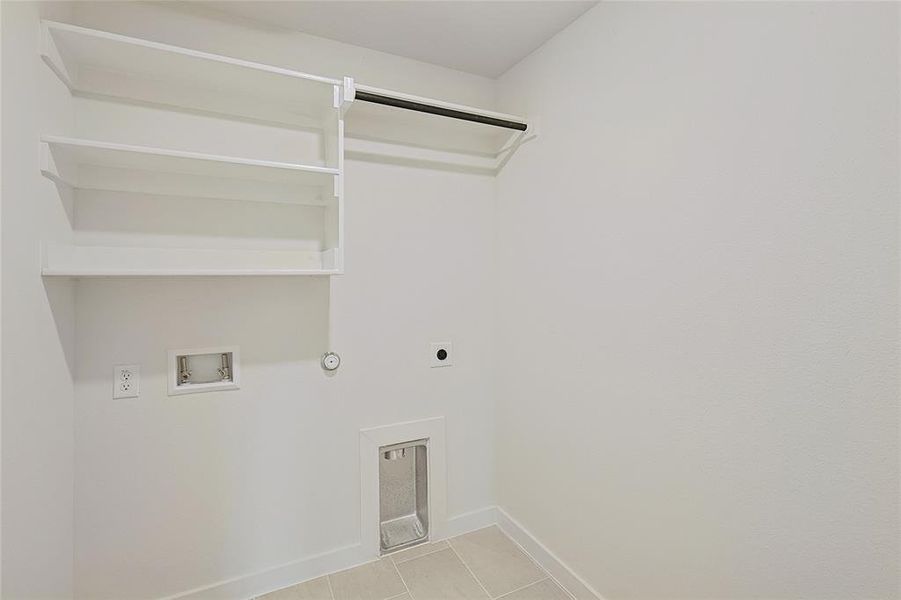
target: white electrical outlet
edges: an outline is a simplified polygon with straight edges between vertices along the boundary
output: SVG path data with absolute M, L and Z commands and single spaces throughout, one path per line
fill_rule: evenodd
M 113 399 L 126 398 L 134 398 L 139 396 L 140 374 L 140 365 L 118 365 L 114 367 L 113 383 L 114 382 Z
M 430 344 L 430 367 L 447 367 L 453 365 L 453 351 L 451 342 L 439 342 Z

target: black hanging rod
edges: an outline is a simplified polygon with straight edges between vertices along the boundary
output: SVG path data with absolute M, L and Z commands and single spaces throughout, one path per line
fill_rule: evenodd
M 456 110 L 398 98 L 357 90 L 354 99 L 362 101 L 448 117 L 463 120 L 499 127 L 522 131 L 527 130 L 527 125 L 523 123 Z

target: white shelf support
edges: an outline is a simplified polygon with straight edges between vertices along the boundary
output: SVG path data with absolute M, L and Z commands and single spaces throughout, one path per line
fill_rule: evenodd
M 354 79 L 350 77 L 343 77 L 342 92 L 341 115 L 343 119 L 347 112 L 351 108 L 356 96 L 356 89 Z
M 537 127 L 535 119 L 530 119 L 526 131 L 515 132 L 498 152 L 496 158 L 495 173 L 500 172 L 521 145 L 526 142 L 537 137 Z
M 55 183 L 65 185 L 71 187 L 76 187 L 77 174 L 71 172 L 67 169 L 64 175 L 51 151 L 50 145 L 43 141 L 39 143 L 40 163 L 41 173 L 46 177 Z
M 40 44 L 39 53 L 42 59 L 45 63 L 70 90 L 72 90 L 76 74 L 73 71 L 75 67 L 67 64 L 59 50 L 55 41 L 50 32 L 50 29 L 47 23 L 42 21 L 39 26 L 40 30 L 39 40 Z

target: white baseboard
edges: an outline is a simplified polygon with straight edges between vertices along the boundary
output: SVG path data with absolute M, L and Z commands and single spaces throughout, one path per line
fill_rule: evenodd
M 168 597 L 163 600 L 201 600 L 231 600 L 252 598 L 259 595 L 324 575 L 369 562 L 373 559 L 364 552 L 362 544 L 356 544 L 302 559 L 254 573 L 230 579 L 179 593 Z
M 567 566 L 534 536 L 500 507 L 496 507 L 497 523 L 500 528 L 515 541 L 542 567 L 577 600 L 603 600 L 601 595 L 578 575 Z
M 370 562 L 378 558 L 364 548 L 364 544 L 360 543 L 302 559 L 255 573 L 226 580 L 210 585 L 188 590 L 168 597 L 163 600 L 231 600 L 251 598 L 324 575 Z M 452 537 L 489 526 L 496 523 L 496 513 L 494 505 L 448 518 L 446 522 L 445 537 Z
M 497 523 L 497 510 L 495 506 L 491 506 L 464 513 L 448 519 L 445 530 L 446 538 L 454 537 L 493 525 Z
M 324 575 L 370 562 L 377 559 L 362 543 L 358 543 L 243 576 L 182 592 L 168 597 L 163 600 L 231 600 L 251 598 Z M 578 600 L 603 600 L 602 596 L 568 567 L 519 523 L 499 507 L 489 506 L 446 519 L 445 537 L 453 537 L 496 524 L 515 541 L 542 567 Z

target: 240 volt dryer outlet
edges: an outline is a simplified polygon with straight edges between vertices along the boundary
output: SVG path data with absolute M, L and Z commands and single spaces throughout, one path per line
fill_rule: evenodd
M 447 367 L 453 365 L 453 348 L 451 342 L 434 342 L 430 344 L 430 366 L 434 368 L 437 367 Z

